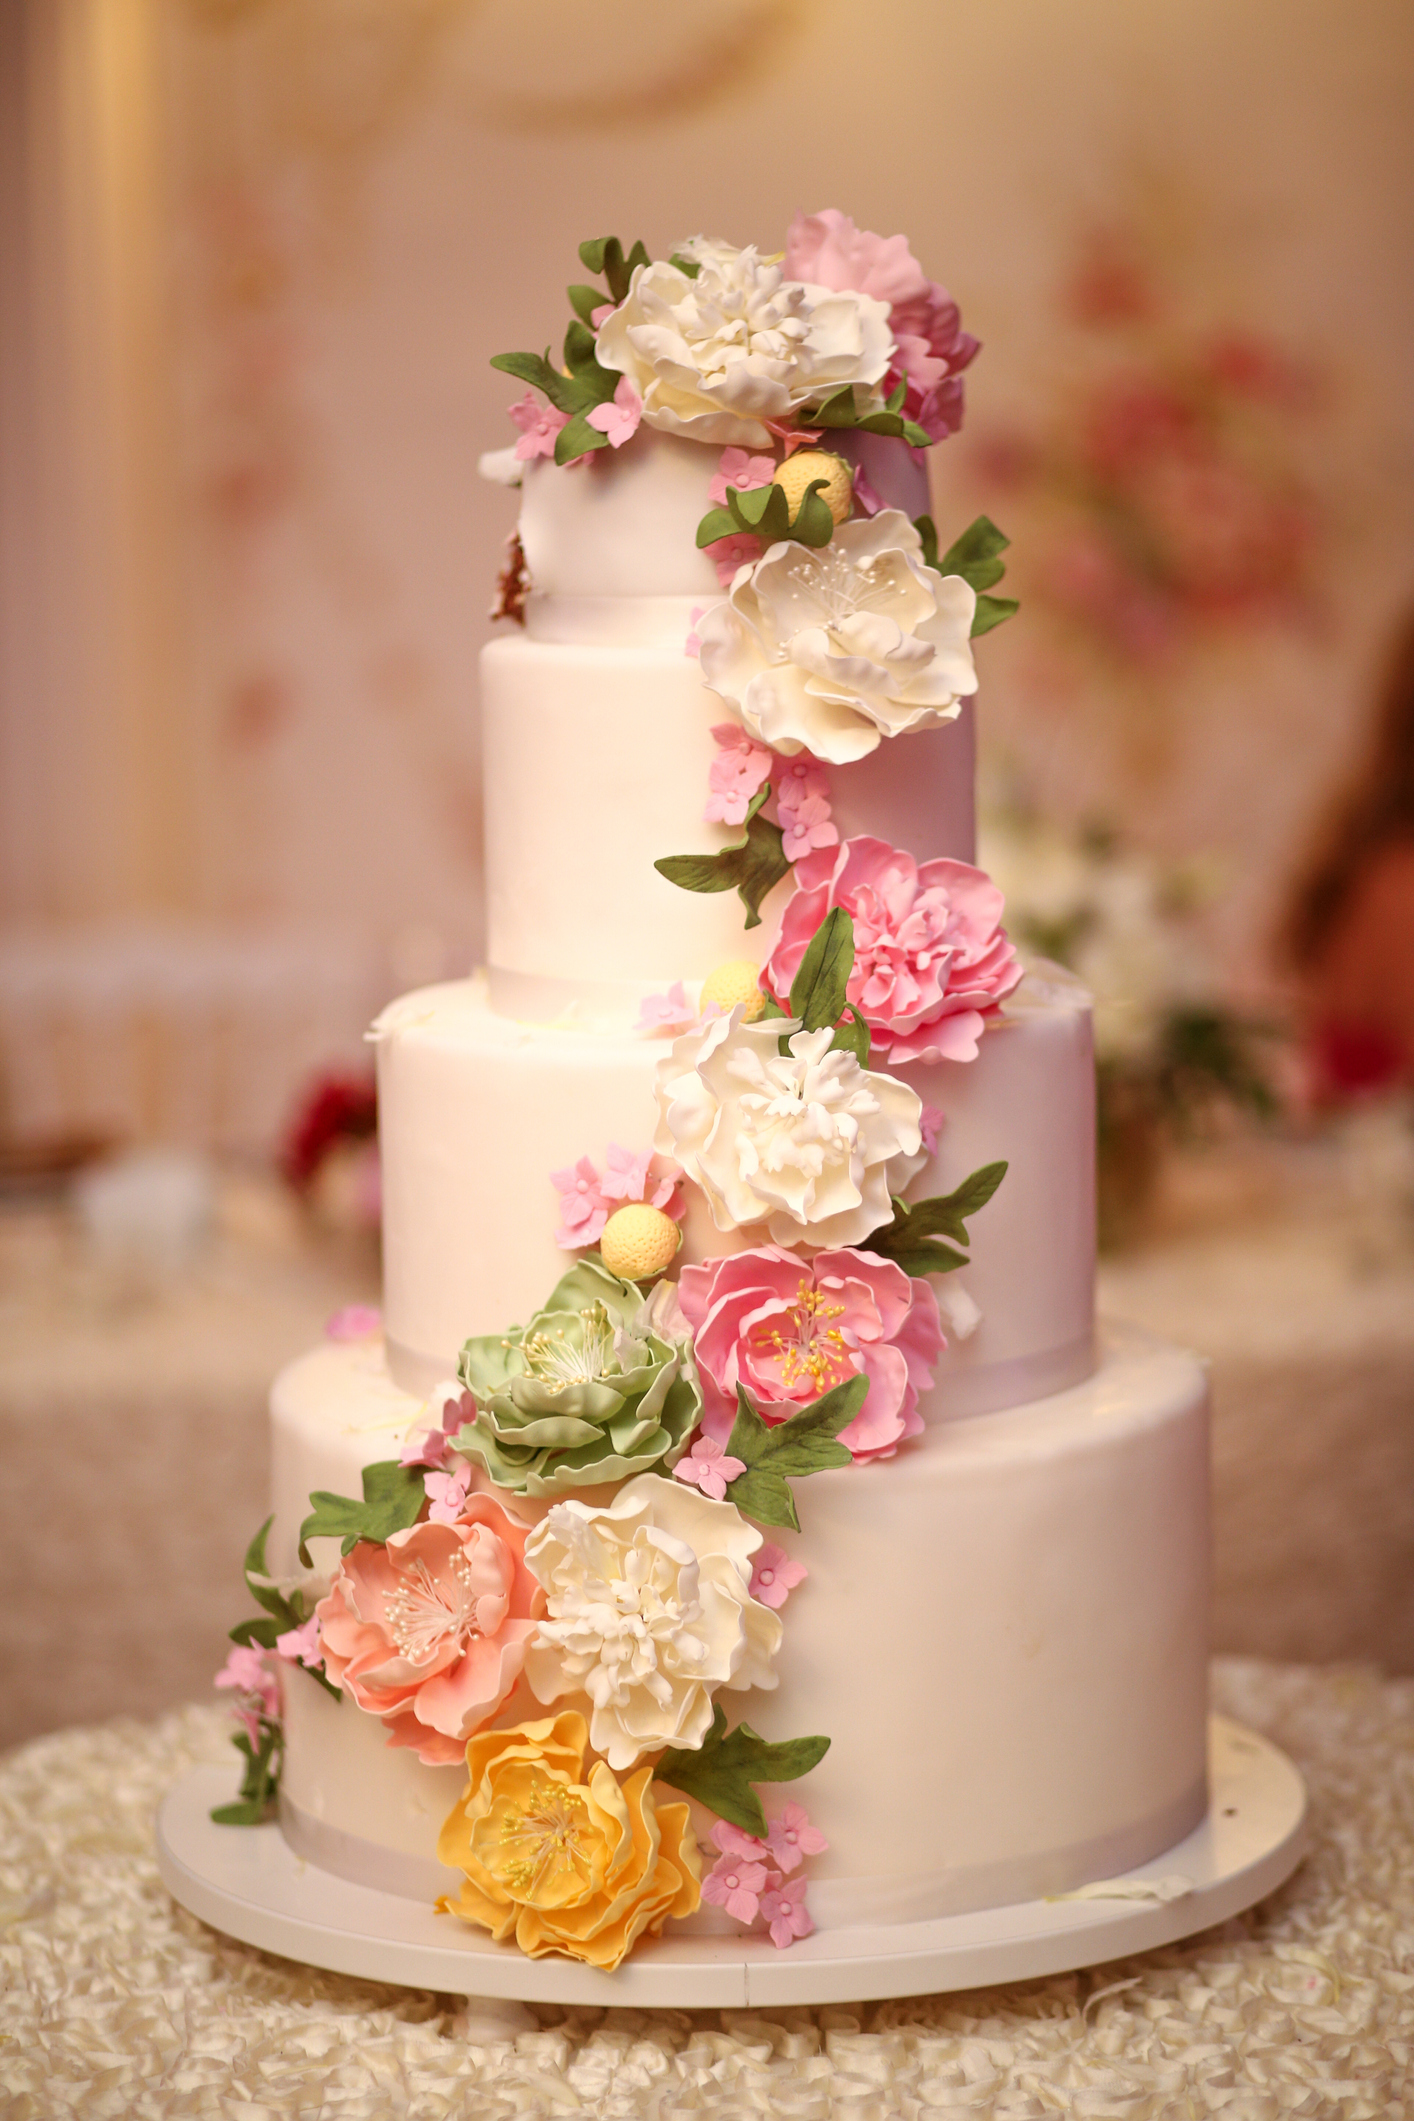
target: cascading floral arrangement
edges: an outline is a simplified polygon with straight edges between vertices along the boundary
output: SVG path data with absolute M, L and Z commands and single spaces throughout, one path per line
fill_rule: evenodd
M 316 1492 L 299 1540 L 339 1539 L 334 1573 L 276 1585 L 264 1573 L 264 1531 L 246 1561 L 260 1616 L 234 1630 L 248 1783 L 230 1817 L 263 1817 L 279 1766 L 276 1664 L 300 1663 L 428 1764 L 465 1760 L 469 1780 L 438 1845 L 463 1886 L 439 1906 L 536 1956 L 552 1951 L 612 1969 L 640 1939 L 706 1905 L 785 1946 L 811 1931 L 803 1863 L 827 1844 L 796 1801 L 768 1816 L 757 1786 L 798 1781 L 829 1749 L 823 1734 L 770 1742 L 726 1713 L 731 1694 L 776 1687 L 791 1595 L 810 1596 L 795 1483 L 894 1456 L 922 1432 L 919 1403 L 947 1341 L 935 1280 L 967 1264 L 968 1225 L 1003 1181 L 1005 1163 L 986 1165 L 945 1196 L 905 1199 L 945 1121 L 906 1078 L 912 1062 L 969 1063 L 1021 974 L 994 886 L 966 862 L 922 861 L 869 836 L 840 841 L 829 779 L 891 740 L 953 721 L 978 684 L 970 643 L 1016 608 L 993 590 L 1007 540 L 981 517 L 941 554 L 933 521 L 884 505 L 850 446 L 918 453 L 957 430 L 974 342 L 900 237 L 880 238 L 832 211 L 795 218 L 780 258 L 695 236 L 660 262 L 609 237 L 580 246 L 597 286 L 574 284 L 562 359 L 507 353 L 493 364 L 527 384 L 505 473 L 545 457 L 586 477 L 646 429 L 712 446 L 696 542 L 716 560 L 725 596 L 698 617 L 689 647 L 723 709 L 704 816 L 738 835 L 711 852 L 664 856 L 655 867 L 684 890 L 739 893 L 750 930 L 769 891 L 793 873 L 793 889 L 765 963 L 743 959 L 642 1001 L 639 1030 L 661 1041 L 652 1140 L 604 1146 L 551 1175 L 569 1269 L 528 1324 L 467 1340 L 456 1376 L 433 1392 L 399 1459 L 365 1467 L 361 1499 Z M 738 1248 L 676 1265 L 689 1209 Z M 707 1874 L 685 1797 L 714 1817 Z M 978 1315 L 964 1298 L 946 1306 L 950 1323 Z

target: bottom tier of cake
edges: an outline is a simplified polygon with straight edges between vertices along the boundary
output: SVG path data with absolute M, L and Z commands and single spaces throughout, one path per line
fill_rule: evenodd
M 792 1787 L 831 1846 L 811 1861 L 810 1906 L 818 1927 L 918 1920 L 1062 1892 L 1154 1858 L 1188 1834 L 1205 1813 L 1208 1496 L 1207 1390 L 1196 1358 L 1122 1329 L 1109 1332 L 1097 1373 L 1075 1388 L 999 1413 L 935 1425 L 891 1460 L 819 1473 L 798 1487 L 802 1532 L 770 1534 L 810 1571 L 785 1604 L 776 1690 L 723 1695 L 724 1705 L 770 1740 L 823 1732 L 831 1748 L 806 1781 Z M 300 1855 L 357 1882 L 425 1898 L 456 1884 L 435 1856 L 438 1829 L 465 1784 L 459 1767 L 425 1767 L 349 1701 L 335 1702 L 298 1670 L 288 1674 L 282 1825 Z M 391 1382 L 376 1344 L 321 1347 L 282 1372 L 273 1391 L 274 1493 L 273 1572 L 293 1573 L 298 1526 L 313 1488 L 357 1494 L 362 1466 L 392 1456 L 422 1408 Z M 504 1725 L 547 1713 L 522 1685 L 496 1720 Z M 338 1549 L 333 1541 L 314 1543 L 315 1564 L 332 1568 Z

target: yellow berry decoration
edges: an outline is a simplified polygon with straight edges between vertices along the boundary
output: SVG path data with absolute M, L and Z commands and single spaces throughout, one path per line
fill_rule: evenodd
M 700 1006 L 703 1011 L 713 1004 L 726 1013 L 739 1004 L 745 1004 L 744 1022 L 753 1022 L 760 1018 L 765 1008 L 765 997 L 759 985 L 759 967 L 750 960 L 740 959 L 721 964 L 708 975 L 700 990 Z
M 599 1244 L 604 1267 L 625 1281 L 641 1281 L 662 1273 L 675 1257 L 681 1242 L 680 1228 L 665 1211 L 644 1203 L 630 1203 L 616 1210 L 606 1221 Z
M 853 503 L 853 481 L 851 466 L 838 454 L 817 450 L 798 450 L 786 459 L 775 471 L 772 482 L 786 493 L 792 517 L 796 515 L 808 487 L 816 479 L 827 480 L 817 496 L 826 503 L 836 525 L 842 524 L 850 516 Z

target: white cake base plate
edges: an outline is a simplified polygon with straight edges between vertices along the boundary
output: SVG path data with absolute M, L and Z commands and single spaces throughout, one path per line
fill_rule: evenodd
M 1295 1868 L 1305 1847 L 1306 1794 L 1300 1775 L 1285 1755 L 1263 1737 L 1216 1716 L 1210 1724 L 1210 1811 L 1192 1835 L 1124 1881 L 1185 1881 L 1181 1897 L 1042 1900 L 929 1921 L 820 1931 L 780 1952 L 765 1937 L 667 1937 L 646 1942 L 612 1975 L 556 1956 L 534 1960 L 422 1903 L 350 1883 L 297 1858 L 274 1823 L 257 1828 L 218 1827 L 208 1811 L 232 1797 L 232 1773 L 221 1765 L 193 1768 L 174 1786 L 161 1807 L 157 1827 L 159 1870 L 173 1897 L 200 1919 L 246 1944 L 341 1974 L 448 1993 L 540 2003 L 650 2008 L 728 2008 L 839 2003 L 925 1994 L 1031 1979 L 1156 1948 L 1225 1920 L 1275 1889 Z

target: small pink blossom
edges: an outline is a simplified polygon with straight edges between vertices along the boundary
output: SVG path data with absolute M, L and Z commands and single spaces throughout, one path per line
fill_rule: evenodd
M 775 1609 L 780 1609 L 791 1591 L 807 1578 L 809 1572 L 804 1565 L 788 1556 L 783 1548 L 768 1542 L 759 1549 L 754 1559 L 749 1594 L 759 1602 Z
M 776 468 L 775 457 L 767 455 L 752 455 L 740 447 L 727 447 L 722 453 L 717 471 L 709 485 L 709 499 L 715 507 L 726 507 L 728 490 L 747 491 L 758 489 L 772 482 Z
M 373 1338 L 380 1334 L 382 1329 L 381 1311 L 376 1307 L 362 1304 L 352 1304 L 340 1308 L 326 1321 L 324 1332 L 327 1339 L 336 1342 L 355 1342 Z
M 628 376 L 622 376 L 615 390 L 613 399 L 595 406 L 586 416 L 588 425 L 605 434 L 614 449 L 618 449 L 636 432 L 642 418 L 642 399 Z
M 591 1158 L 585 1154 L 573 1166 L 551 1173 L 551 1181 L 560 1195 L 560 1226 L 556 1232 L 556 1243 L 563 1249 L 587 1248 L 597 1244 L 612 1208 L 600 1185 L 601 1174 Z
M 681 1188 L 683 1173 L 676 1163 L 649 1150 L 637 1155 L 611 1143 L 602 1172 L 586 1154 L 574 1166 L 551 1174 L 552 1182 L 561 1195 L 561 1224 L 555 1240 L 563 1249 L 576 1250 L 597 1245 L 609 1216 L 625 1202 L 647 1202 L 680 1222 L 687 1211 Z
M 720 1852 L 736 1856 L 747 1861 L 766 1863 L 770 1859 L 767 1842 L 747 1833 L 728 1820 L 718 1819 L 711 1828 L 711 1838 Z
M 719 585 L 729 589 L 742 565 L 753 565 L 761 556 L 764 548 L 760 537 L 750 532 L 735 531 L 712 542 L 703 548 L 712 560 L 717 572 Z
M 746 1925 L 756 1920 L 762 1894 L 775 1874 L 762 1864 L 745 1860 L 733 1854 L 724 1854 L 702 1880 L 701 1899 L 709 1904 L 723 1907 L 733 1918 Z
M 642 999 L 636 1030 L 653 1035 L 688 1028 L 698 1020 L 698 1013 L 686 996 L 683 981 L 673 982 L 666 993 L 648 995 Z
M 527 390 L 525 396 L 509 408 L 510 416 L 521 431 L 514 453 L 519 460 L 528 461 L 540 456 L 553 458 L 558 433 L 568 424 L 568 416 Z
M 796 1802 L 787 1802 L 780 1817 L 770 1822 L 768 1833 L 768 1847 L 780 1871 L 787 1874 L 795 1871 L 806 1857 L 824 1852 L 830 1846 L 824 1835 L 811 1824 L 804 1808 Z
M 852 918 L 856 949 L 846 997 L 862 1015 L 885 1062 L 974 1060 L 985 1024 L 1022 978 L 1022 966 L 1001 922 L 1003 895 L 980 868 L 945 858 L 917 864 L 911 855 L 867 835 L 807 854 L 794 868 L 796 891 L 788 903 L 766 973 L 777 997 L 788 993 L 810 941 L 832 908 L 842 906 Z
M 807 1882 L 802 1875 L 777 1884 L 771 1884 L 759 1897 L 759 1911 L 766 1921 L 773 1944 L 780 1949 L 786 1948 L 797 1939 L 813 1934 L 813 1921 L 805 1905 Z
M 690 618 L 690 626 L 684 642 L 684 656 L 690 659 L 700 658 L 702 644 L 697 631 L 698 624 L 709 606 L 699 604 L 694 606 Z
M 424 1475 L 424 1489 L 429 1505 L 429 1522 L 452 1526 L 458 1522 L 465 1507 L 470 1490 L 472 1474 L 470 1464 L 458 1456 L 452 1455 L 446 1460 L 446 1470 L 427 1470 Z
M 939 1139 L 946 1120 L 946 1115 L 938 1106 L 925 1102 L 922 1107 L 919 1122 L 923 1149 L 929 1157 L 935 1155 Z
M 281 1633 L 276 1639 L 275 1652 L 284 1661 L 301 1664 L 310 1669 L 316 1669 L 322 1665 L 322 1651 L 319 1641 L 318 1617 L 312 1614 L 301 1626 Z
M 463 1426 L 475 1418 L 476 1408 L 474 1399 L 453 1382 L 439 1388 L 442 1404 L 438 1425 L 418 1431 L 405 1443 L 399 1461 L 400 1466 L 439 1469 L 446 1464 L 451 1438 Z
M 705 820 L 737 825 L 745 821 L 751 800 L 771 777 L 777 761 L 771 750 L 754 742 L 738 724 L 724 723 L 713 726 L 711 733 L 718 748 L 709 770 L 709 797 L 704 813 Z
M 715 1500 L 724 1500 L 727 1484 L 745 1471 L 745 1463 L 729 1455 L 720 1440 L 700 1434 L 695 1440 L 690 1454 L 680 1459 L 674 1469 L 675 1477 L 689 1484 L 697 1485 L 705 1495 Z
M 821 438 L 823 431 L 801 427 L 795 427 L 773 420 L 764 421 L 768 429 L 783 445 L 785 456 L 789 457 L 796 449 L 817 443 Z
M 617 305 L 610 301 L 596 306 L 591 310 L 589 320 L 591 328 L 597 333 L 610 316 L 614 314 Z
M 216 1688 L 235 1691 L 239 1698 L 233 1705 L 233 1713 L 244 1728 L 252 1746 L 258 1748 L 261 1741 L 261 1724 L 279 1721 L 280 1700 L 277 1680 L 266 1664 L 263 1651 L 254 1645 L 235 1645 L 229 1652 L 225 1664 L 212 1681 Z
M 855 466 L 853 477 L 853 488 L 855 501 L 862 514 L 872 517 L 884 507 L 885 503 L 861 466 Z
M 822 763 L 806 755 L 774 762 L 773 780 L 779 821 L 783 834 L 783 851 L 787 859 L 794 863 L 814 849 L 838 845 L 839 833 L 832 821 L 828 772 Z

